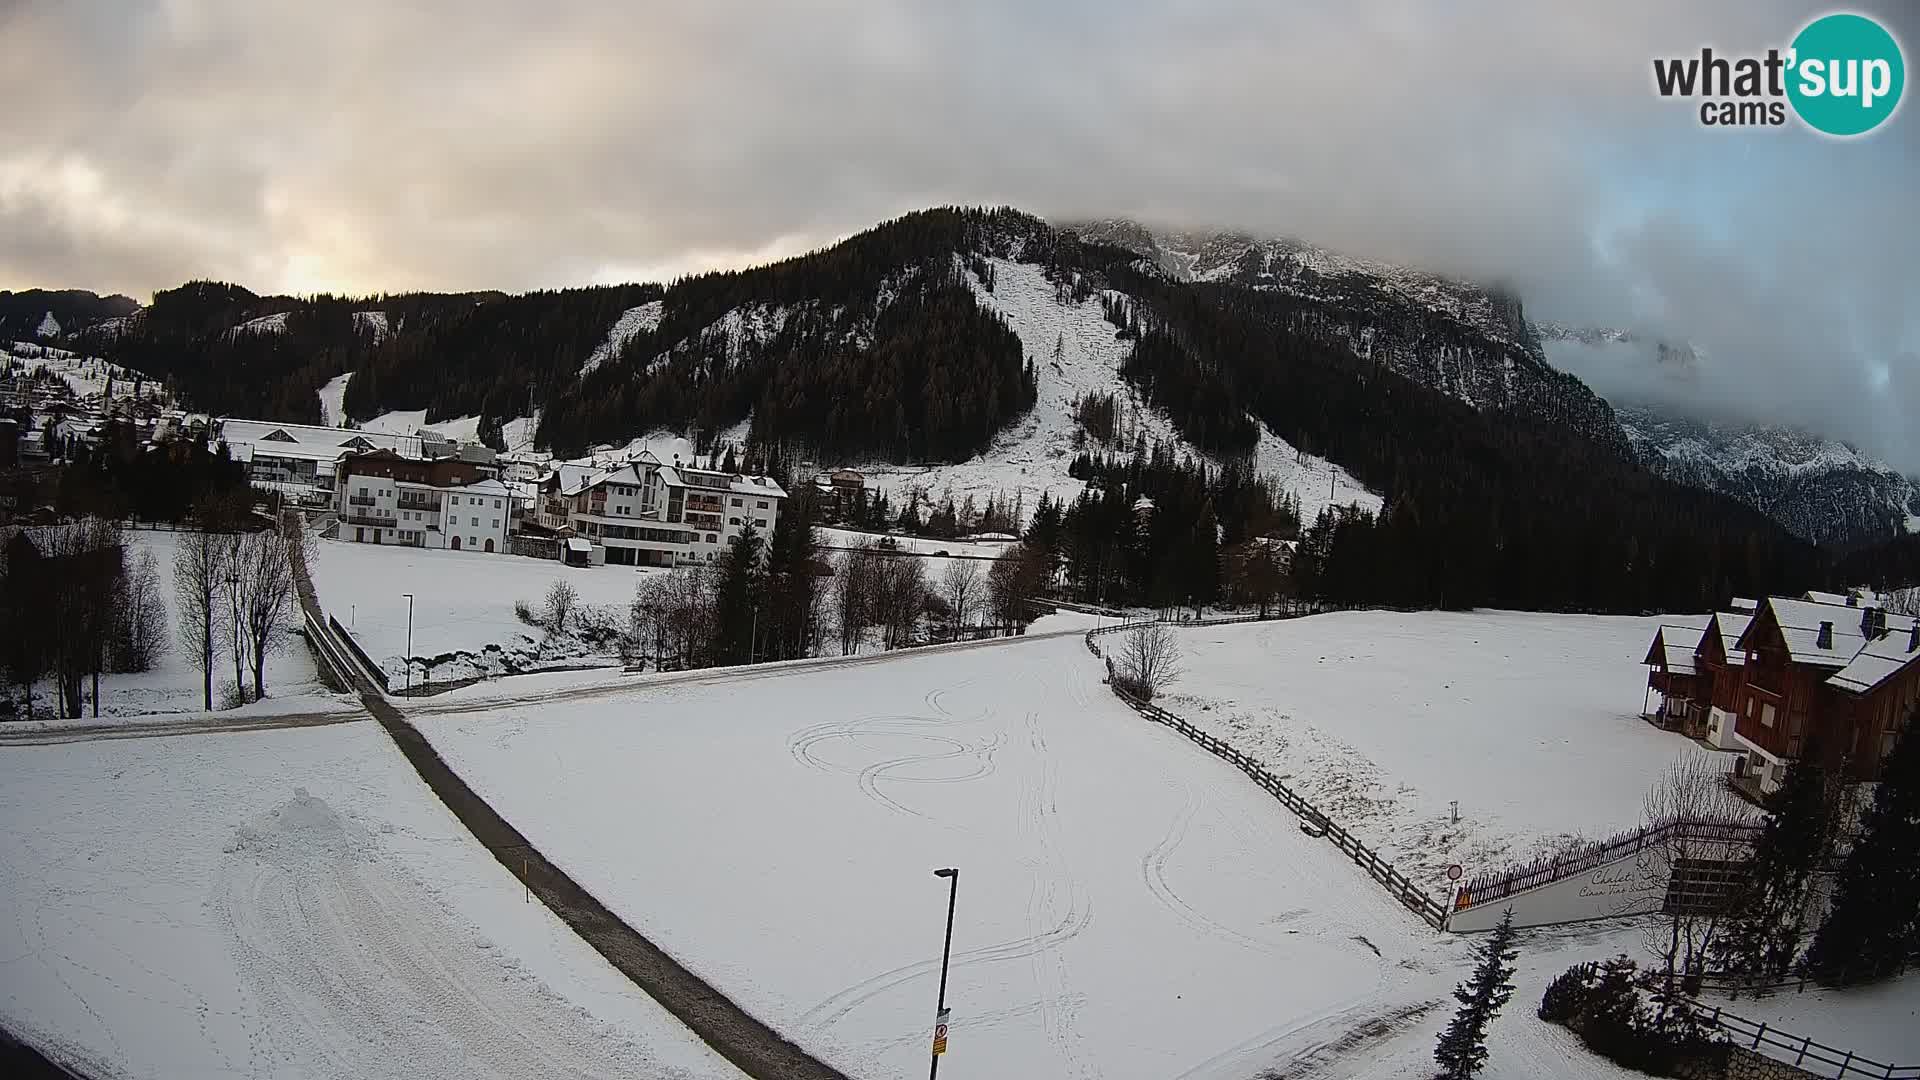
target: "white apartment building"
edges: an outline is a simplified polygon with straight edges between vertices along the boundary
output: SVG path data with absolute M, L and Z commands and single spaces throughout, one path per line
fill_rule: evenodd
M 771 478 L 724 473 L 678 465 L 664 465 L 645 452 L 617 469 L 596 472 L 569 465 L 559 466 L 542 480 L 536 513 L 540 524 L 556 531 L 564 529 L 594 545 L 592 562 L 656 567 L 713 562 L 738 534 L 751 525 L 765 539 L 774 530 L 786 491 Z
M 336 471 L 338 519 L 335 538 L 357 542 L 494 553 L 506 551 L 512 504 L 509 488 L 497 479 L 482 475 L 473 463 L 456 459 L 414 460 L 387 449 L 349 455 L 339 462 Z

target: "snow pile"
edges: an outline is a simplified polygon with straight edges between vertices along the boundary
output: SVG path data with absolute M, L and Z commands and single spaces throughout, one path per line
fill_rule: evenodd
M 368 333 L 372 336 L 375 346 L 381 343 L 390 335 L 390 327 L 387 313 L 379 310 L 354 311 L 353 316 L 357 331 Z
M 325 802 L 311 795 L 305 787 L 295 788 L 294 798 L 237 829 L 225 850 L 229 853 L 243 853 L 280 865 L 310 858 L 334 860 L 366 860 L 372 856 L 371 840 L 349 824 Z
M 651 332 L 658 327 L 664 308 L 663 301 L 655 300 L 626 310 L 615 322 L 604 339 L 593 351 L 580 368 L 579 375 L 584 378 L 606 361 L 618 355 L 632 338 L 641 332 Z
M 329 380 L 318 392 L 323 426 L 336 427 L 346 427 L 348 419 L 344 409 L 344 397 L 348 385 L 353 376 L 354 372 L 347 372 Z

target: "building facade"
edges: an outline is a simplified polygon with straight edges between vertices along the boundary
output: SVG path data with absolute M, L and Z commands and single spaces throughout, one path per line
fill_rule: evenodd
M 346 455 L 336 464 L 334 501 L 338 509 L 337 538 L 356 542 L 504 554 L 511 522 L 511 498 L 508 488 L 473 462 L 456 458 L 412 459 L 390 450 L 372 450 Z
M 570 465 L 557 467 L 542 480 L 534 514 L 539 524 L 561 536 L 590 543 L 593 562 L 634 566 L 678 566 L 713 562 L 733 539 L 750 527 L 766 538 L 776 525 L 787 492 L 772 479 L 663 464 L 645 452 L 618 468 L 597 472 Z

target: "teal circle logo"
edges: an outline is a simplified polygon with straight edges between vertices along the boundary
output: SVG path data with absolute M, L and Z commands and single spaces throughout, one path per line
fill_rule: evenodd
M 1856 14 L 1838 13 L 1816 19 L 1801 30 L 1792 43 L 1792 58 L 1787 91 L 1794 110 L 1807 125 L 1830 136 L 1849 137 L 1872 131 L 1895 112 L 1904 88 L 1904 63 L 1899 44 L 1887 30 L 1873 20 Z

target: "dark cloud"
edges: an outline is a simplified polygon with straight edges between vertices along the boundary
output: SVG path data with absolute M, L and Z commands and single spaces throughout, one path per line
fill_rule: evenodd
M 1392 1 L 1365 5 L 859 2 L 646 4 L 477 0 L 457 8 L 413 2 L 57 4 L 0 5 L 0 286 L 76 285 L 141 295 L 191 277 L 220 277 L 271 290 L 532 287 L 642 277 L 762 260 L 827 242 L 888 216 L 937 202 L 1010 203 L 1050 216 L 1126 214 L 1167 222 L 1291 233 L 1340 250 L 1516 283 L 1538 316 L 1636 326 L 1702 343 L 1734 409 L 1812 425 L 1920 467 L 1906 419 L 1920 413 L 1914 212 L 1920 129 L 1910 104 L 1885 132 L 1848 144 L 1800 131 L 1703 131 L 1689 107 L 1651 94 L 1651 57 L 1778 45 L 1819 8 L 1784 3 L 1529 5 Z M 1914 7 L 1869 9 L 1920 42 Z

